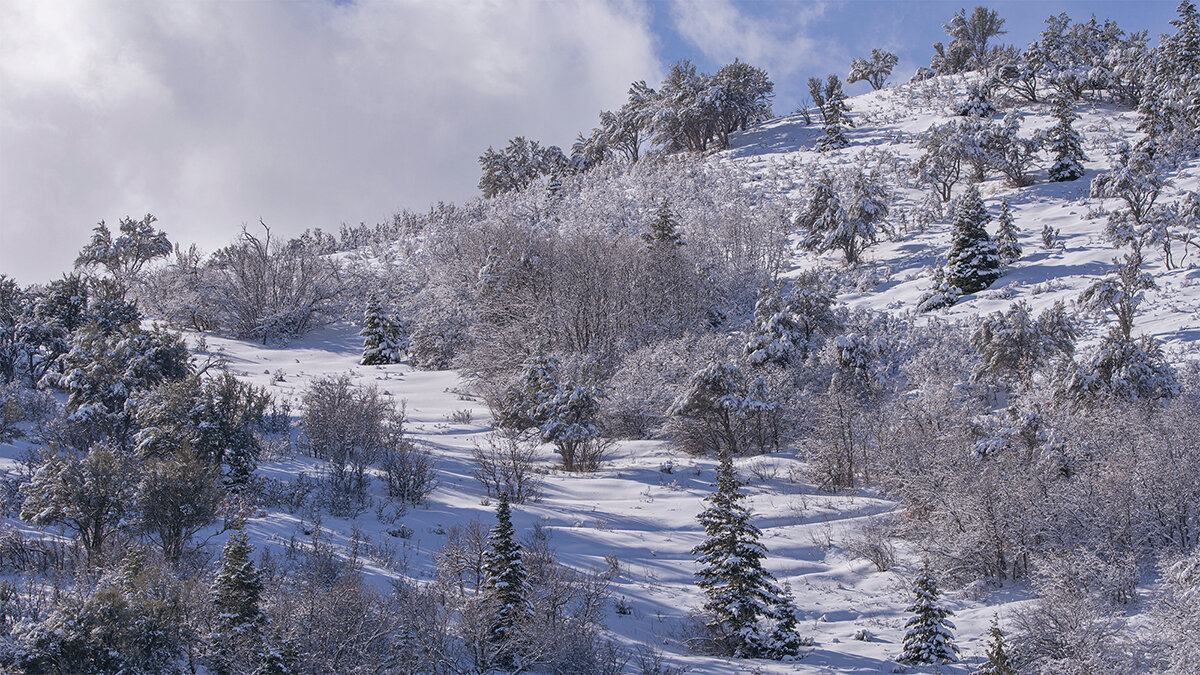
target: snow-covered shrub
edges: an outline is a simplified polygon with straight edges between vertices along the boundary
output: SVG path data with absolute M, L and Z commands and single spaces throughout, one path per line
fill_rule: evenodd
M 991 92 L 986 83 L 971 83 L 967 89 L 967 99 L 955 107 L 955 114 L 960 116 L 969 117 L 989 118 L 996 114 L 996 108 L 991 102 Z
M 1168 659 L 1167 667 L 1173 672 L 1200 672 L 1200 548 L 1196 548 L 1189 556 L 1164 559 L 1160 566 L 1160 573 L 1165 585 L 1155 603 L 1153 615 L 1161 643 L 1161 653 Z
M 692 334 L 644 347 L 625 356 L 606 386 L 608 396 L 600 401 L 605 430 L 614 437 L 649 438 L 659 434 L 668 418 L 666 412 L 692 374 L 714 359 L 724 359 L 733 357 L 728 340 L 718 334 L 705 332 Z
M 895 562 L 896 552 L 891 540 L 893 528 L 889 522 L 876 518 L 864 524 L 857 534 L 845 540 L 842 545 L 853 557 L 867 560 L 872 563 L 878 572 L 885 572 L 891 569 Z
M 270 230 L 261 238 L 244 229 L 237 241 L 215 252 L 208 264 L 212 269 L 210 292 L 200 298 L 202 304 L 215 305 L 220 327 L 238 337 L 261 340 L 264 345 L 273 340 L 288 340 L 337 320 L 343 313 L 338 299 L 345 289 L 337 259 L 328 255 L 330 247 L 323 245 L 320 237 L 310 233 L 283 243 L 272 240 Z
M 313 456 L 328 462 L 330 486 L 335 493 L 353 495 L 360 501 L 365 500 L 368 481 L 367 468 L 383 456 L 399 438 L 399 428 L 402 418 L 397 417 L 393 404 L 377 388 L 354 386 L 348 374 L 314 379 L 304 395 L 302 421 L 303 434 L 301 443 Z
M 1077 675 L 1100 672 L 1145 672 L 1145 664 L 1140 662 L 1133 641 L 1121 619 L 1107 610 L 1105 603 L 1085 588 L 1060 585 L 1042 577 L 1036 585 L 1040 600 L 1015 612 L 1013 621 L 1016 660 L 1024 667 L 1036 672 L 1047 672 Z
M 1027 303 L 1018 300 L 1005 314 L 999 312 L 976 318 L 971 336 L 971 345 L 979 354 L 980 362 L 972 374 L 973 378 L 988 376 L 1027 382 L 1032 376 L 1035 369 L 1062 357 L 1071 357 L 1074 353 L 1074 342 L 1078 334 L 1078 328 L 1062 303 L 1044 311 L 1035 319 Z
M 512 503 L 522 504 L 539 496 L 542 480 L 534 465 L 537 455 L 537 445 L 515 433 L 493 433 L 488 436 L 485 444 L 476 444 L 471 451 L 475 464 L 471 475 L 483 485 L 488 496 L 497 498 L 504 493 Z
M 675 443 L 688 452 L 699 454 L 725 454 L 736 455 L 777 450 L 781 436 L 780 403 L 772 396 L 766 377 L 752 379 L 737 364 L 713 362 L 693 374 L 667 411 L 671 419 L 668 428 Z
M 383 452 L 381 463 L 388 489 L 388 495 L 402 504 L 417 505 L 424 503 L 439 483 L 438 474 L 435 468 L 432 456 L 427 449 L 417 447 L 413 442 L 405 438 L 394 438 L 389 440 Z M 396 434 L 397 430 L 392 430 L 391 434 Z
M 1176 396 L 1181 389 L 1173 368 L 1165 359 L 1160 344 L 1152 336 L 1144 335 L 1134 341 L 1122 335 L 1119 329 L 1114 327 L 1097 348 L 1089 351 L 1083 362 L 1067 361 L 1056 375 L 1057 392 L 1062 396 L 1076 400 L 1092 400 L 1109 397 L 1131 400 L 1152 400 Z

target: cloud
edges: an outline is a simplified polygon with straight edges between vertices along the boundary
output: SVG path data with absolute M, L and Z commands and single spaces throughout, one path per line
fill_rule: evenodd
M 724 64 L 737 58 L 768 71 L 776 83 L 777 90 L 786 93 L 803 89 L 804 85 L 796 75 L 820 72 L 838 72 L 845 67 L 843 49 L 835 46 L 815 35 L 814 24 L 825 16 L 828 7 L 825 2 L 801 3 L 752 3 L 737 5 L 730 0 L 675 0 L 670 9 L 675 32 L 714 61 Z
M 17 0 L 0 4 L 0 270 L 26 282 L 47 280 L 66 270 L 96 221 L 154 213 L 175 242 L 197 242 L 208 251 L 231 240 L 241 224 L 263 219 L 277 231 L 294 235 L 308 226 L 335 229 L 343 222 L 379 222 L 402 208 L 423 209 L 437 200 L 462 200 L 476 194 L 478 154 L 519 134 L 562 145 L 595 124 L 596 112 L 620 105 L 630 82 L 661 75 L 647 9 L 634 1 L 573 3 L 495 0 L 448 2 L 361 0 L 346 5 L 316 0 L 194 3 L 135 0 L 47 2 Z

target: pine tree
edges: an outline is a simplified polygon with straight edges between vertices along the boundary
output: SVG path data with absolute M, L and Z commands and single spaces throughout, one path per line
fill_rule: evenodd
M 763 291 L 755 306 L 753 333 L 744 349 L 744 355 L 750 365 L 761 366 L 770 364 L 785 366 L 797 358 L 798 346 L 804 339 L 795 318 L 781 296 L 779 288 L 775 287 Z
M 848 115 L 849 108 L 846 103 L 840 80 L 837 75 L 830 74 L 823 95 L 824 104 L 821 106 L 824 120 L 824 135 L 819 143 L 819 150 L 824 151 L 846 147 L 849 143 L 845 136 L 844 126 L 853 126 Z
M 520 626 L 527 621 L 531 613 L 527 573 L 522 561 L 522 548 L 516 540 L 507 493 L 501 492 L 497 509 L 497 523 L 489 535 L 488 549 L 484 563 L 485 585 L 494 608 L 488 632 L 490 641 L 496 646 L 496 666 L 502 669 L 511 669 L 516 661 L 514 642 Z
M 983 84 L 970 84 L 967 91 L 967 100 L 957 106 L 956 111 L 957 115 L 962 116 L 985 118 L 990 118 L 996 114 L 996 109 L 989 99 L 989 88 Z
M 266 620 L 260 608 L 263 587 L 259 572 L 255 567 L 251 558 L 253 548 L 245 531 L 235 531 L 223 548 L 221 565 L 210 591 L 210 599 L 218 613 L 216 629 L 210 637 L 215 668 L 219 672 L 239 672 L 245 670 L 245 664 L 258 653 L 261 642 L 261 630 Z
M 364 321 L 360 336 L 365 340 L 361 365 L 384 365 L 398 363 L 401 359 L 403 350 L 400 341 L 398 328 L 392 320 L 385 315 L 382 308 L 375 295 L 371 295 L 364 317 Z
M 664 198 L 656 211 L 650 226 L 650 231 L 640 235 L 650 249 L 656 249 L 675 250 L 683 245 L 682 235 L 678 231 L 678 223 L 675 215 L 672 210 L 668 199 Z
M 259 667 L 254 671 L 254 675 L 297 675 L 300 671 L 299 664 L 300 658 L 299 651 L 295 637 L 289 636 L 282 638 L 280 648 L 268 647 L 262 656 Z
M 986 232 L 986 226 L 990 219 L 976 187 L 972 185 L 959 201 L 952 240 L 952 247 L 947 259 L 946 282 L 967 294 L 974 293 L 989 287 L 1000 275 L 1000 259 L 995 244 Z
M 1066 97 L 1060 96 L 1054 102 L 1053 115 L 1057 121 L 1056 125 L 1048 131 L 1046 136 L 1050 151 L 1055 155 L 1055 160 L 1049 171 L 1049 179 L 1053 182 L 1074 181 L 1084 176 L 1082 161 L 1085 157 L 1082 147 L 1082 139 L 1074 129 L 1071 122 L 1079 118 L 1070 107 Z
M 1010 657 L 1005 633 L 999 628 L 998 616 L 994 615 L 988 632 L 989 636 L 987 659 L 972 675 L 1016 675 L 1017 672 Z
M 764 639 L 758 626 L 759 620 L 772 615 L 772 606 L 779 602 L 778 591 L 773 578 L 761 565 L 767 549 L 758 541 L 761 531 L 750 522 L 750 511 L 740 503 L 744 496 L 729 454 L 723 452 L 718 466 L 715 493 L 705 500 L 710 504 L 697 518 L 705 530 L 707 539 L 691 551 L 697 557 L 697 585 L 707 593 L 708 601 L 704 607 L 710 618 L 708 626 L 727 643 L 732 653 L 740 657 L 756 657 L 764 651 Z
M 952 630 L 956 626 L 947 619 L 954 614 L 937 603 L 941 594 L 929 569 L 925 567 L 914 582 L 913 589 L 915 601 L 906 611 L 916 614 L 905 625 L 907 631 L 903 641 L 903 652 L 898 661 L 911 664 L 943 664 L 957 661 L 959 649 L 954 643 Z
M 949 283 L 946 276 L 946 265 L 939 260 L 935 268 L 931 288 L 923 294 L 918 301 L 917 312 L 926 312 L 951 306 L 956 303 L 962 292 L 959 288 Z
M 1001 205 L 1001 210 L 998 220 L 998 230 L 995 240 L 997 252 L 1003 265 L 1008 265 L 1021 258 L 1022 252 L 1017 237 L 1019 230 L 1015 225 L 1008 201 L 1004 200 Z
M 782 590 L 776 603 L 771 612 L 774 625 L 764 644 L 767 655 L 774 659 L 779 660 L 797 656 L 804 647 L 811 643 L 801 636 L 797 629 L 797 610 L 794 603 L 794 599 L 790 586 L 785 585 Z

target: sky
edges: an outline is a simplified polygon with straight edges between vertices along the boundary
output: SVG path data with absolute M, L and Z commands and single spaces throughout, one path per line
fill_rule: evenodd
M 439 201 L 461 202 L 478 195 L 478 155 L 519 135 L 568 148 L 578 133 L 595 127 L 598 111 L 620 107 L 631 81 L 643 80 L 656 87 L 670 63 L 687 58 L 708 73 L 737 58 L 767 70 L 776 85 L 775 113 L 791 113 L 805 96 L 807 77 L 847 73 L 850 60 L 879 46 L 900 56 L 893 82 L 903 82 L 930 59 L 932 43 L 946 40 L 942 26 L 965 3 L 912 0 L 753 1 L 690 0 L 0 0 L 0 271 L 24 283 L 45 282 L 66 272 L 100 220 L 115 230 L 120 219 L 153 213 L 173 241 L 211 252 L 261 220 L 277 235 L 293 236 L 312 226 L 336 233 L 342 224 L 377 223 L 402 210 L 423 211 Z M 1177 1 L 1127 0 L 1118 2 L 1016 1 L 986 3 L 1008 21 L 1001 41 L 1022 46 L 1035 39 L 1048 15 L 1064 11 L 1076 20 L 1113 18 L 1127 31 L 1171 32 Z M 867 89 L 861 83 L 846 87 L 850 95 Z

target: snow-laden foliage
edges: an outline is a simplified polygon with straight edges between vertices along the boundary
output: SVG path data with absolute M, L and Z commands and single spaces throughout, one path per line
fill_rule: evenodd
M 898 62 L 897 56 L 883 49 L 872 48 L 870 59 L 856 58 L 852 60 L 849 74 L 845 81 L 851 84 L 861 81 L 867 81 L 874 91 L 882 88 Z
M 988 287 L 1000 276 L 1000 258 L 995 244 L 986 231 L 986 226 L 991 219 L 981 200 L 978 190 L 972 185 L 957 205 L 951 249 L 948 253 L 945 274 L 946 283 L 958 289 L 964 294 L 975 293 Z
M 797 218 L 796 225 L 807 231 L 801 244 L 807 248 L 819 252 L 839 249 L 843 254 L 845 263 L 852 266 L 859 263 L 862 252 L 888 230 L 887 225 L 889 194 L 877 177 L 857 171 L 844 178 L 845 187 L 838 187 L 838 181 L 830 174 L 823 174 L 814 186 L 806 208 Z
M 903 652 L 899 658 L 901 662 L 913 664 L 945 664 L 957 661 L 959 650 L 954 641 L 953 630 L 956 626 L 948 618 L 954 614 L 939 603 L 941 593 L 930 570 L 926 567 L 913 582 L 914 603 L 905 611 L 915 614 L 905 624 L 906 632 L 903 643 Z

